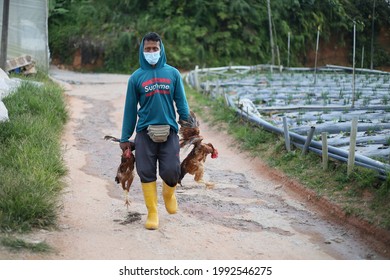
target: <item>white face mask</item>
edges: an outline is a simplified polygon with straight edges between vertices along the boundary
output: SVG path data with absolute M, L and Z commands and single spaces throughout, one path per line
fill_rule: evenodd
M 158 52 L 144 52 L 144 56 L 146 60 L 150 65 L 154 65 L 157 64 L 158 61 L 160 57 L 160 51 L 156 51 Z

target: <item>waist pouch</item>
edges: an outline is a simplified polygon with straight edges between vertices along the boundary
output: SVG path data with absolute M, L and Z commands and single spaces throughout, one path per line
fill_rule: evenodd
M 170 133 L 170 126 L 168 125 L 149 125 L 147 129 L 148 132 L 147 133 L 151 139 L 155 142 L 159 143 L 164 142 L 166 141 Z

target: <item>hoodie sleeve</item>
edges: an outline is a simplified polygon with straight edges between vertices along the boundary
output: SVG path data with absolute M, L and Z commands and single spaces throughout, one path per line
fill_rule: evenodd
M 122 128 L 122 132 L 120 142 L 128 142 L 134 131 L 136 125 L 137 119 L 137 96 L 134 83 L 132 79 L 130 77 L 128 84 L 124 109 L 123 121 Z
M 175 88 L 175 92 L 174 99 L 176 104 L 177 110 L 178 115 L 179 113 L 179 120 L 187 120 L 189 115 L 189 107 L 187 101 L 183 83 L 180 73 L 177 70 L 176 75 L 177 75 Z

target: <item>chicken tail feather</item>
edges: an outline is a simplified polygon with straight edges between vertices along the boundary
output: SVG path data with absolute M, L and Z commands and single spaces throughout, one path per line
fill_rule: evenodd
M 104 135 L 104 140 L 115 142 L 120 142 L 120 139 L 117 138 L 113 136 L 107 135 L 105 137 Z

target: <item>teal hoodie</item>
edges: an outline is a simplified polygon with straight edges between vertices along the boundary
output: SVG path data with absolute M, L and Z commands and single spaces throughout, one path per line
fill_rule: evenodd
M 139 49 L 139 57 L 140 67 L 129 77 L 124 112 L 122 129 L 121 142 L 127 142 L 132 135 L 135 128 L 137 132 L 144 130 L 150 125 L 164 125 L 168 124 L 178 133 L 178 124 L 176 119 L 175 106 L 180 120 L 187 120 L 189 113 L 189 109 L 186 98 L 182 79 L 179 71 L 166 63 L 166 57 L 163 43 L 160 40 L 160 59 L 154 67 L 147 62 L 143 53 L 144 44 L 143 39 Z M 139 110 L 136 109 L 139 104 Z

